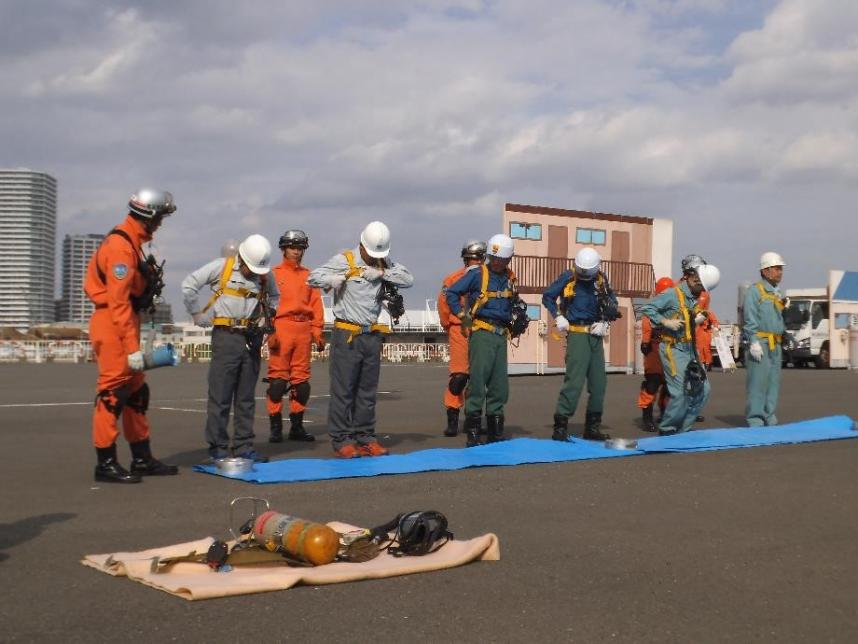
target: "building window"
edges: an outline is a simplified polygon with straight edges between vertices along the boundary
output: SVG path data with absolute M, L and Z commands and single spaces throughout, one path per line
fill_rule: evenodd
M 606 230 L 601 229 L 577 228 L 576 237 L 576 243 L 583 244 L 602 245 L 606 245 Z
M 541 319 L 541 306 L 538 304 L 529 304 L 527 307 L 527 315 L 529 320 L 537 320 Z
M 510 222 L 510 237 L 514 239 L 541 240 L 542 236 L 541 233 L 542 229 L 541 224 L 536 224 L 517 222 Z

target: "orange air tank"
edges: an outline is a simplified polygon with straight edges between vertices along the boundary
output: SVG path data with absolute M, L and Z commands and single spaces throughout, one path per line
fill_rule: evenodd
M 294 559 L 316 565 L 322 565 L 334 562 L 339 548 L 339 535 L 331 527 L 273 511 L 269 511 L 259 516 L 253 528 L 253 537 L 270 552 L 281 552 Z

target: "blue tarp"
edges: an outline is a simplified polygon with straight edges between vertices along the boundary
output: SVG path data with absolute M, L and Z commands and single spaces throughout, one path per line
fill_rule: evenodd
M 574 438 L 565 444 L 547 439 L 521 438 L 473 448 L 432 449 L 381 457 L 344 460 L 338 459 L 286 459 L 255 465 L 252 472 L 227 477 L 254 483 L 281 483 L 461 469 L 486 466 L 502 466 L 625 457 L 650 453 L 706 451 L 854 438 L 858 438 L 852 419 L 846 416 L 835 416 L 768 428 L 738 428 L 695 431 L 673 436 L 639 439 L 637 450 L 612 450 L 599 443 Z M 219 475 L 213 465 L 196 465 L 196 471 Z

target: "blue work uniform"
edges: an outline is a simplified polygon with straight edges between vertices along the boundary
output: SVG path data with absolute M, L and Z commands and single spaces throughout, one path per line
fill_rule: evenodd
M 750 343 L 758 343 L 762 349 L 762 359 L 757 363 L 747 351 L 745 355 L 746 381 L 746 418 L 749 427 L 757 427 L 779 424 L 775 412 L 779 395 L 782 360 L 782 336 L 785 328 L 782 314 L 784 303 L 778 288 L 773 286 L 764 279 L 747 289 L 743 308 L 744 319 L 743 336 Z

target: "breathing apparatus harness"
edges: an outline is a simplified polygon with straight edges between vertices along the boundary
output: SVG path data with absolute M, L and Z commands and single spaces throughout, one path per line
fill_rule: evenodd
M 404 299 L 395 285 L 388 281 L 382 280 L 376 299 L 380 303 L 386 308 L 394 325 L 399 325 L 399 319 L 405 314 Z M 349 269 L 346 274 L 346 280 L 361 276 L 362 270 L 356 263 L 353 252 L 349 250 L 343 253 L 349 265 Z M 384 259 L 379 259 L 380 269 L 388 268 Z
M 134 243 L 129 235 L 122 229 L 114 228 L 105 236 L 116 235 L 123 238 L 129 243 L 137 257 L 137 269 L 145 279 L 145 288 L 139 296 L 131 296 L 130 300 L 134 313 L 155 313 L 156 305 L 159 301 L 164 285 L 163 278 L 165 259 L 159 264 L 152 253 L 147 255 L 138 247 Z M 106 285 L 106 275 L 96 260 L 96 271 L 101 282 Z
M 684 391 L 687 396 L 695 397 L 701 394 L 708 376 L 700 360 L 692 331 L 693 318 L 686 302 L 685 296 L 680 287 L 676 286 L 674 290 L 677 296 L 680 311 L 679 315 L 683 322 L 682 336 L 675 336 L 662 332 L 661 340 L 665 345 L 665 355 L 667 356 L 672 375 L 676 376 L 676 365 L 673 357 L 672 346 L 678 343 L 685 343 L 691 346 L 692 358 L 687 365 L 684 377 Z
M 595 279 L 595 287 L 597 299 L 599 321 L 611 322 L 620 318 L 621 314 L 617 305 L 611 296 L 615 293 L 611 288 L 606 275 L 600 270 Z M 577 271 L 573 269 L 571 278 L 567 282 L 562 293 L 562 309 L 564 316 L 567 309 L 575 295 L 575 289 L 578 278 Z
M 469 316 L 473 319 L 472 328 L 486 330 L 499 335 L 504 334 L 512 341 L 517 339 L 527 331 L 530 321 L 527 315 L 527 305 L 518 294 L 517 285 L 517 279 L 510 269 L 505 269 L 505 273 L 509 287 L 503 290 L 493 291 L 488 290 L 490 271 L 483 263 L 480 267 L 481 272 L 480 295 L 469 310 Z M 511 320 L 506 326 L 497 326 L 477 318 L 477 314 L 489 300 L 500 298 L 511 299 Z M 517 342 L 514 346 L 518 346 Z

